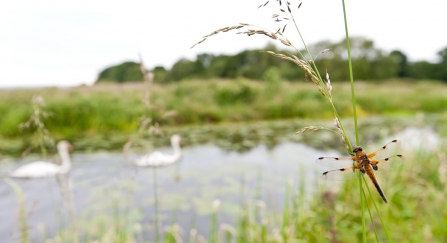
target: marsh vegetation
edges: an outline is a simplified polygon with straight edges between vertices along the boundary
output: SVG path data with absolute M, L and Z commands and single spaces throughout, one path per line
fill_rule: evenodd
M 143 83 L 128 83 L 124 84 L 104 84 L 71 88 L 49 88 L 33 90 L 0 90 L 0 154 L 21 154 L 31 143 L 32 129 L 19 129 L 18 124 L 26 122 L 32 113 L 30 102 L 33 96 L 37 94 L 45 98 L 45 110 L 51 115 L 45 122 L 46 127 L 56 140 L 65 139 L 73 142 L 80 151 L 103 149 L 120 149 L 128 138 L 129 134 L 138 131 L 140 119 L 146 111 L 140 103 L 145 91 Z M 293 83 L 289 82 L 260 82 L 245 80 L 213 80 L 207 81 L 191 80 L 174 84 L 153 86 L 152 97 L 154 107 L 152 116 L 165 129 L 169 130 L 214 125 L 271 120 L 296 119 L 331 119 L 332 110 L 312 83 L 306 82 Z M 357 82 L 357 107 L 359 117 L 369 117 L 377 115 L 411 117 L 419 113 L 444 113 L 447 109 L 447 85 L 439 82 L 402 80 L 387 80 L 379 83 Z M 348 98 L 350 94 L 349 83 L 332 83 L 337 92 L 333 92 L 333 98 L 338 101 L 337 105 L 341 118 L 352 116 L 352 107 Z M 167 117 L 162 117 L 168 109 L 176 112 Z M 303 126 L 289 127 L 292 134 Z M 168 139 L 161 139 L 157 144 L 168 144 Z

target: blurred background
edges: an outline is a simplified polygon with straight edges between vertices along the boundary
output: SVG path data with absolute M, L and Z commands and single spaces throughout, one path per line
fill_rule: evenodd
M 315 159 L 324 156 L 349 156 L 333 122 L 334 116 L 329 103 L 295 63 L 272 56 L 267 51 L 300 56 L 296 50 L 266 36 L 237 34 L 238 30 L 217 33 L 191 49 L 204 36 L 218 29 L 248 23 L 251 29 L 279 30 L 303 53 L 307 53 L 295 26 L 288 15 L 287 2 L 243 0 L 235 1 L 136 1 L 5 1 L 0 2 L 0 172 L 0 218 L 11 219 L 0 223 L 0 238 L 7 242 L 359 242 L 362 236 L 359 190 L 356 181 L 328 183 L 318 177 L 328 169 L 316 164 Z M 406 158 L 402 166 L 378 175 L 381 186 L 388 198 L 388 205 L 382 202 L 376 190 L 367 195 L 372 221 L 367 217 L 367 241 L 424 242 L 447 242 L 447 210 L 442 200 L 447 195 L 445 138 L 447 134 L 447 35 L 438 27 L 447 21 L 445 1 L 393 1 L 346 1 L 352 57 L 360 138 L 357 142 L 370 152 L 395 139 L 403 141 L 399 150 Z M 341 1 L 289 1 L 291 10 L 304 40 L 322 76 L 329 74 L 334 104 L 351 142 L 356 144 L 342 6 Z M 71 172 L 38 179 L 9 179 L 10 173 L 25 164 L 40 160 L 60 164 L 56 143 L 62 140 L 70 141 L 75 150 L 70 152 Z M 138 161 L 147 160 L 155 150 L 175 156 L 180 150 L 183 158 L 174 160 L 172 165 L 137 167 Z M 181 135 L 182 141 L 178 146 L 169 139 L 175 134 Z M 319 131 L 295 132 L 310 126 Z M 400 229 L 387 232 L 387 228 L 398 224 Z

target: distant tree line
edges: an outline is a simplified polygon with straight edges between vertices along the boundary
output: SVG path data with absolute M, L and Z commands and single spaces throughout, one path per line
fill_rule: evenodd
M 238 78 L 242 77 L 257 80 L 282 80 L 297 81 L 304 80 L 304 72 L 293 63 L 272 56 L 264 51 L 273 51 L 279 53 L 288 54 L 287 50 L 279 50 L 275 45 L 269 44 L 262 50 L 247 50 L 234 55 L 199 54 L 195 60 L 181 59 L 175 63 L 170 70 L 160 67 L 155 67 L 152 71 L 155 75 L 155 81 L 161 83 L 167 83 L 179 81 L 185 79 Z M 389 53 L 375 47 L 373 41 L 363 38 L 352 38 L 350 42 L 353 61 L 353 71 L 357 80 L 380 80 L 398 77 L 403 78 L 440 80 L 447 81 L 447 47 L 438 52 L 441 62 L 433 63 L 425 61 L 409 62 L 407 57 L 402 51 L 396 50 Z M 337 43 L 323 41 L 311 46 L 310 50 L 314 57 L 318 56 L 315 61 L 321 73 L 329 73 L 332 80 L 349 80 L 346 46 L 344 40 Z M 139 81 L 143 80 L 138 63 L 126 62 L 119 65 L 107 68 L 99 74 L 97 82 L 116 82 Z M 318 55 L 321 51 L 329 48 L 329 51 Z M 299 53 L 291 53 L 299 57 Z M 304 50 L 300 52 L 305 54 Z

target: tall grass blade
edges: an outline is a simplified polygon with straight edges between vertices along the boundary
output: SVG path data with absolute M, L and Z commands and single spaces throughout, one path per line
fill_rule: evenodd
M 346 44 L 348 53 L 348 59 L 349 69 L 351 88 L 351 98 L 353 109 L 353 114 L 355 130 L 356 141 L 356 145 L 360 144 L 357 118 L 356 105 L 355 91 L 354 86 L 354 81 L 352 67 L 351 49 L 350 48 L 349 35 L 347 18 L 345 2 L 346 1 L 342 0 L 343 11 L 346 40 Z M 365 204 L 364 197 L 362 196 L 364 193 L 361 177 L 363 177 L 360 172 L 358 172 L 359 176 L 358 180 L 359 182 L 359 187 L 361 200 L 362 222 L 363 242 L 366 243 L 366 237 L 365 216 L 364 212 Z M 368 210 L 369 212 L 369 207 Z M 377 233 L 376 236 L 377 238 Z
M 282 226 L 282 230 L 281 230 L 284 242 L 287 242 L 288 234 L 288 230 L 289 226 L 290 216 L 289 199 L 291 183 L 289 181 L 286 186 L 285 199 L 284 204 L 283 217 L 282 222 L 283 222 Z
M 29 242 L 29 238 L 27 222 L 27 214 L 25 206 L 25 201 L 22 189 L 20 187 L 17 183 L 12 180 L 8 178 L 4 179 L 4 181 L 12 187 L 18 199 L 19 209 L 20 228 L 21 242 L 23 243 L 27 243 Z
M 158 202 L 157 183 L 157 170 L 155 166 L 153 169 L 153 181 L 154 199 L 154 232 L 155 237 L 154 242 L 157 243 L 160 241 L 159 221 L 158 214 L 159 210 L 158 206 Z
M 388 232 L 388 230 L 383 220 L 379 210 L 374 200 L 372 200 L 374 206 L 381 222 L 383 228 L 386 234 L 387 238 L 390 243 L 392 243 L 392 241 Z M 370 189 L 368 185 L 368 183 L 366 183 L 366 180 L 363 176 L 363 180 L 365 184 L 367 189 L 370 196 L 371 198 L 372 196 L 372 194 Z
M 213 212 L 211 217 L 210 236 L 210 242 L 212 243 L 216 243 L 218 238 L 218 226 L 217 228 L 218 210 L 220 205 L 220 201 L 221 200 L 217 199 L 213 201 Z
M 377 243 L 379 243 L 379 240 L 376 228 L 374 221 L 372 217 L 372 214 L 367 201 L 366 195 L 363 189 L 362 193 L 363 191 L 363 198 L 367 207 L 371 222 L 371 224 L 372 224 L 376 239 Z
M 352 67 L 352 62 L 350 45 L 349 36 L 348 25 L 346 11 L 345 2 L 346 1 L 342 0 L 343 9 L 344 17 L 345 30 L 347 51 L 348 51 L 348 61 L 350 78 L 351 86 L 351 96 L 353 108 L 353 113 L 355 129 L 356 139 L 356 144 L 359 145 L 359 141 L 358 124 L 357 120 L 356 103 L 353 74 Z
M 365 218 L 364 212 L 365 210 L 365 204 L 364 200 L 362 196 L 364 193 L 362 182 L 362 179 L 363 175 L 359 170 L 357 171 L 358 177 L 358 181 L 359 185 L 361 206 L 362 230 L 362 241 L 365 243 L 366 243 L 366 235 Z

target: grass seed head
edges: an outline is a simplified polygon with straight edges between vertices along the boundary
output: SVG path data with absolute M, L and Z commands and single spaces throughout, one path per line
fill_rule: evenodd
M 308 126 L 306 127 L 305 127 L 301 129 L 295 133 L 297 135 L 303 133 L 307 131 L 315 131 L 313 132 L 318 131 L 324 129 L 324 127 L 318 126 L 320 127 L 314 126 Z
M 342 128 L 341 130 L 341 125 L 339 119 L 336 117 L 334 120 L 335 125 L 339 132 L 342 138 L 342 141 L 345 146 L 346 149 L 350 152 L 352 152 L 349 150 L 349 146 L 347 142 L 347 138 L 345 137 L 345 133 L 344 135 Z
M 329 74 L 326 70 L 326 78 L 327 82 L 326 83 L 326 87 L 330 96 L 331 96 L 332 87 L 329 76 Z
M 231 30 L 238 29 L 242 28 L 246 26 L 250 26 L 248 25 L 250 24 L 240 23 L 240 25 L 231 26 L 225 27 L 218 29 L 207 35 L 203 36 L 203 39 L 196 43 L 192 46 L 189 48 L 191 49 L 195 47 L 196 45 L 200 44 L 205 41 L 208 37 L 215 35 L 221 32 L 227 32 Z

